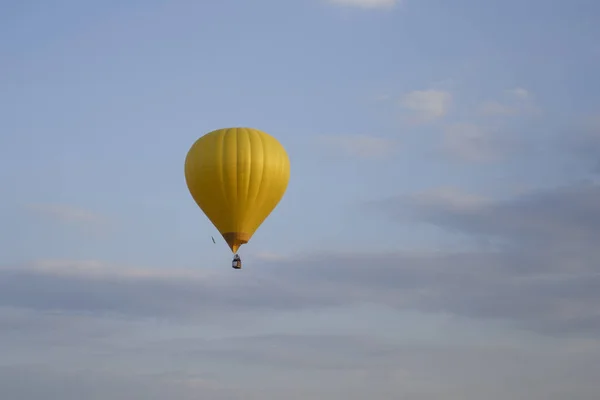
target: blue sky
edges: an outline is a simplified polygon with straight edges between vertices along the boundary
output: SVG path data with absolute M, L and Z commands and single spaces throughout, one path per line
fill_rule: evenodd
M 600 389 L 593 371 L 600 369 L 599 267 L 600 191 L 596 183 L 600 164 L 599 4 L 591 0 L 558 1 L 392 0 L 52 1 L 0 2 L 0 182 L 4 201 L 0 202 L 0 370 L 0 388 L 23 400 L 85 398 L 262 399 L 288 398 L 351 399 L 506 399 L 595 399 Z M 231 271 L 229 250 L 213 227 L 191 199 L 184 182 L 183 163 L 188 148 L 203 133 L 229 126 L 252 126 L 276 136 L 289 152 L 293 172 L 285 198 L 242 251 L 245 270 Z

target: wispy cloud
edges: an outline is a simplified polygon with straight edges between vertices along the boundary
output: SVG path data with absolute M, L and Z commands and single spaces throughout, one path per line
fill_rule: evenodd
M 133 397 L 154 400 L 169 398 L 175 398 L 179 400 L 190 400 L 197 399 L 199 391 L 208 398 L 218 400 L 229 400 L 237 398 L 231 396 L 235 394 L 235 390 L 219 389 L 214 389 L 215 384 L 192 385 L 193 382 L 200 382 L 192 376 L 186 378 L 184 374 L 176 374 L 174 378 L 167 374 L 158 374 L 117 371 L 112 371 L 107 367 L 96 367 L 88 365 L 77 371 L 64 365 L 58 357 L 49 357 L 45 351 L 46 356 L 41 359 L 53 360 L 54 367 L 47 366 L 43 361 L 26 365 L 0 366 L 0 383 L 6 396 L 14 399 L 37 400 L 52 398 L 58 398 L 68 400 L 74 400 L 81 397 L 92 400 L 100 400 L 108 398 L 119 400 L 127 400 Z M 76 365 L 80 364 L 69 354 L 68 358 Z M 136 368 L 144 367 L 141 360 L 137 363 Z
M 510 148 L 507 138 L 501 137 L 498 133 L 475 124 L 466 123 L 444 125 L 442 146 L 443 150 L 453 157 L 464 161 L 480 163 L 497 161 L 504 157 Z
M 508 97 L 505 101 L 489 100 L 482 103 L 479 108 L 480 113 L 487 116 L 513 116 L 525 114 L 533 115 L 540 112 L 540 108 L 535 104 L 532 93 L 523 88 L 515 88 L 504 91 Z
M 480 107 L 480 112 L 485 115 L 504 115 L 506 116 L 519 114 L 520 110 L 519 108 L 513 105 L 509 105 L 501 103 L 497 101 L 485 101 Z
M 326 0 L 330 3 L 336 5 L 350 7 L 355 7 L 367 9 L 379 9 L 381 8 L 386 9 L 391 8 L 399 4 L 401 4 L 402 0 Z
M 132 267 L 97 261 L 45 260 L 0 268 L 0 387 L 13 398 L 41 400 L 48 391 L 66 395 L 92 392 L 92 399 L 130 397 L 193 399 L 200 392 L 217 400 L 279 398 L 292 388 L 298 399 L 330 393 L 332 398 L 361 399 L 367 397 L 387 399 L 390 393 L 412 395 L 424 399 L 451 398 L 473 400 L 484 396 L 494 400 L 534 393 L 539 399 L 596 398 L 599 388 L 595 374 L 600 358 L 600 270 L 598 266 L 600 231 L 600 189 L 591 183 L 532 191 L 503 199 L 493 199 L 447 187 L 376 202 L 384 217 L 400 224 L 407 218 L 474 238 L 497 238 L 499 245 L 490 250 L 399 252 L 314 253 L 282 258 L 268 254 L 239 280 L 230 269 L 215 270 Z M 519 328 L 518 340 L 480 335 L 478 341 L 465 340 L 461 342 L 395 339 L 394 328 L 402 332 L 411 319 L 398 313 L 415 311 L 424 315 L 444 315 L 463 324 L 497 321 L 500 326 Z M 368 305 L 393 327 L 362 334 L 343 324 L 337 334 L 328 331 L 323 321 L 335 320 L 338 310 L 348 310 L 357 327 L 366 325 L 357 315 Z M 264 375 L 287 384 L 268 388 L 256 384 Z M 319 328 L 300 333 L 307 317 L 320 322 Z M 302 372 L 302 386 L 292 379 Z M 445 337 L 452 334 L 447 325 L 443 327 Z M 482 358 L 492 367 L 481 369 Z M 292 321 L 287 332 L 282 321 Z
M 399 310 L 449 314 L 479 320 L 503 320 L 540 334 L 583 335 L 600 338 L 600 314 L 594 305 L 600 302 L 600 271 L 598 267 L 600 232 L 600 190 L 598 186 L 583 184 L 528 193 L 512 198 L 496 200 L 448 189 L 381 201 L 377 206 L 380 211 L 401 223 L 407 218 L 435 225 L 451 234 L 457 232 L 473 239 L 488 238 L 496 244 L 492 250 L 376 254 L 367 252 L 348 254 L 310 254 L 268 261 L 242 280 L 232 280 L 230 270 L 216 270 L 208 274 L 202 270 L 172 273 L 168 270 L 136 272 L 123 267 L 106 268 L 103 274 L 97 273 L 98 263 L 50 262 L 16 266 L 0 269 L 0 306 L 75 314 L 120 315 L 139 318 L 161 316 L 182 320 L 217 321 L 225 315 L 260 315 L 366 304 L 379 304 Z
M 531 93 L 527 90 L 523 88 L 519 87 L 516 88 L 507 90 L 508 93 L 520 99 L 525 100 L 523 99 L 528 99 L 531 97 Z
M 504 92 L 508 97 L 504 102 L 493 100 L 482 103 L 479 107 L 474 109 L 460 104 L 449 91 L 433 89 L 419 90 L 408 93 L 400 99 L 401 106 L 406 113 L 408 122 L 417 123 L 429 123 L 439 121 L 441 136 L 438 145 L 442 151 L 456 160 L 477 163 L 497 162 L 503 159 L 523 144 L 522 140 L 503 131 L 503 124 L 497 120 L 479 119 L 477 113 L 487 116 L 501 116 L 532 115 L 540 109 L 534 103 L 532 93 L 522 88 L 509 89 Z M 457 109 L 455 115 L 450 114 L 453 108 Z M 462 120 L 457 120 L 456 116 L 460 115 Z
M 69 346 L 61 346 L 60 351 L 45 350 L 44 358 L 48 363 L 28 364 L 0 368 L 0 382 L 4 393 L 20 399 L 35 400 L 46 398 L 48 391 L 70 400 L 80 393 L 93 400 L 109 398 L 120 400 L 130 399 L 133 394 L 151 400 L 170 398 L 185 400 L 198 399 L 198 393 L 215 400 L 270 399 L 285 397 L 293 400 L 316 396 L 326 391 L 330 399 L 360 400 L 365 398 L 388 399 L 391 392 L 410 398 L 429 399 L 443 398 L 472 400 L 484 397 L 493 400 L 503 399 L 507 395 L 517 399 L 521 393 L 540 394 L 535 399 L 562 399 L 552 393 L 568 393 L 582 399 L 594 399 L 594 365 L 598 355 L 598 345 L 590 346 L 585 354 L 572 345 L 551 347 L 555 343 L 533 346 L 498 345 L 476 346 L 430 345 L 404 345 L 372 337 L 355 335 L 289 334 L 221 336 L 211 340 L 188 336 L 178 337 L 172 324 L 171 336 L 163 340 L 142 340 L 135 345 L 127 335 L 120 335 L 108 340 L 94 342 L 91 350 L 76 335 Z M 263 376 L 284 384 L 257 384 L 256 378 Z M 6 356 L 20 355 L 29 358 L 17 347 L 7 348 Z M 294 384 L 293 377 L 302 374 L 303 385 Z M 82 355 L 92 355 L 93 362 L 82 363 Z M 68 368 L 69 363 L 80 366 L 78 372 Z M 32 351 L 43 349 L 33 341 Z M 481 368 L 481 359 L 486 360 L 487 368 Z M 185 366 L 190 372 L 180 369 L 176 365 Z M 231 378 L 232 374 L 237 375 L 234 383 Z M 5 344 L 15 344 L 14 339 Z M 291 385 L 294 390 L 287 395 Z
M 288 256 L 281 254 L 273 252 L 260 252 L 255 254 L 252 256 L 262 261 L 280 261 L 288 259 Z
M 163 279 L 167 280 L 174 279 L 183 279 L 188 280 L 201 279 L 205 279 L 212 275 L 212 271 L 202 270 L 190 270 L 173 268 L 163 269 L 150 269 L 138 266 L 122 265 L 96 260 L 41 259 L 32 261 L 29 265 L 32 271 L 36 271 L 40 273 L 50 273 L 63 276 L 72 277 L 85 277 L 86 279 L 109 278 L 117 276 L 121 279 L 127 279 L 150 280 Z M 2 270 L 2 266 L 0 266 L 0 271 Z
M 577 162 L 584 164 L 584 168 L 595 174 L 600 173 L 600 111 L 598 113 L 584 117 L 579 122 L 574 124 L 573 128 L 565 135 L 561 139 L 561 145 L 570 150 L 573 154 Z
M 42 216 L 50 218 L 60 222 L 85 224 L 98 226 L 107 224 L 109 219 L 97 213 L 74 206 L 59 204 L 45 204 L 33 203 L 26 205 L 26 209 Z
M 458 211 L 463 210 L 467 212 L 480 209 L 490 202 L 491 200 L 483 196 L 465 192 L 456 188 L 450 187 L 443 187 L 416 193 L 410 197 L 419 205 L 442 209 L 450 211 Z
M 488 238 L 499 245 L 495 250 L 439 256 L 440 264 L 432 263 L 433 259 L 421 258 L 421 266 L 432 273 L 438 274 L 442 268 L 462 281 L 461 288 L 475 297 L 469 300 L 459 298 L 462 294 L 448 292 L 439 299 L 440 292 L 425 302 L 432 306 L 438 301 L 444 311 L 453 309 L 450 303 L 457 305 L 470 315 L 491 316 L 513 319 L 535 330 L 550 332 L 583 332 L 600 337 L 600 314 L 592 305 L 600 301 L 600 269 L 595 261 L 600 255 L 596 244 L 600 239 L 600 187 L 583 184 L 528 193 L 511 199 L 493 201 L 463 194 L 448 196 L 447 191 L 381 202 L 380 208 L 401 221 L 407 217 L 407 208 L 414 212 L 412 218 L 438 226 L 450 233 L 455 232 L 468 235 L 474 240 Z M 424 280 L 412 281 L 423 287 Z
M 328 146 L 329 150 L 340 152 L 353 157 L 369 159 L 385 158 L 393 154 L 397 149 L 397 142 L 390 139 L 366 135 L 327 135 L 320 137 L 320 141 Z
M 447 114 L 452 102 L 452 96 L 449 92 L 430 89 L 410 92 L 403 97 L 400 102 L 402 107 L 409 112 L 414 122 L 430 122 L 442 118 Z
M 438 195 L 438 203 L 416 201 L 413 205 L 417 215 L 424 220 L 451 229 L 457 229 L 475 236 L 500 237 L 522 245 L 551 245 L 547 252 L 561 248 L 579 248 L 587 250 L 579 255 L 584 256 L 589 252 L 596 253 L 595 244 L 600 238 L 600 186 L 591 183 L 566 186 L 550 189 L 527 192 L 512 199 L 472 202 L 468 209 L 447 208 L 440 205 L 449 203 Z M 574 258 L 562 268 L 573 268 L 576 264 Z M 586 269 L 596 270 L 597 266 L 589 264 Z M 557 263 L 556 262 L 546 265 L 539 265 L 540 268 L 546 268 Z

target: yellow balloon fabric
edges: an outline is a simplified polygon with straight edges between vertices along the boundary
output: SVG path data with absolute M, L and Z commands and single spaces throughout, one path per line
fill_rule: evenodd
M 185 161 L 185 176 L 188 189 L 197 204 L 223 236 L 234 254 L 241 245 L 247 243 L 258 228 L 277 206 L 286 191 L 290 175 L 290 162 L 284 147 L 272 136 L 260 130 L 249 128 L 226 128 L 210 132 L 200 138 L 191 146 Z

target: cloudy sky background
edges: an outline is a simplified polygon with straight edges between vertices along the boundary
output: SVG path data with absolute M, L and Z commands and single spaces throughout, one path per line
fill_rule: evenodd
M 600 26 L 600 3 L 593 0 L 554 1 L 530 0 L 326 0 L 118 1 L 0 1 L 0 311 L 0 390 L 6 400 L 145 399 L 202 400 L 314 399 L 499 400 L 596 400 L 600 391 L 600 127 Z M 230 252 L 208 220 L 194 204 L 184 184 L 183 161 L 189 146 L 203 133 L 226 126 L 253 126 L 275 135 L 288 150 L 292 164 L 291 184 L 281 204 L 242 251 L 245 269 L 230 270 Z

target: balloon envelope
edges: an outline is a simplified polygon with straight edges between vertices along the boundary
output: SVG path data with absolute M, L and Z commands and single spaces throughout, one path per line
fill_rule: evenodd
M 260 130 L 249 128 L 226 128 L 210 132 L 200 138 L 191 146 L 185 161 L 185 176 L 188 189 L 197 204 L 223 236 L 234 254 L 242 244 L 247 243 L 258 228 L 280 202 L 287 188 L 290 175 L 290 161 L 284 148 L 274 137 Z

